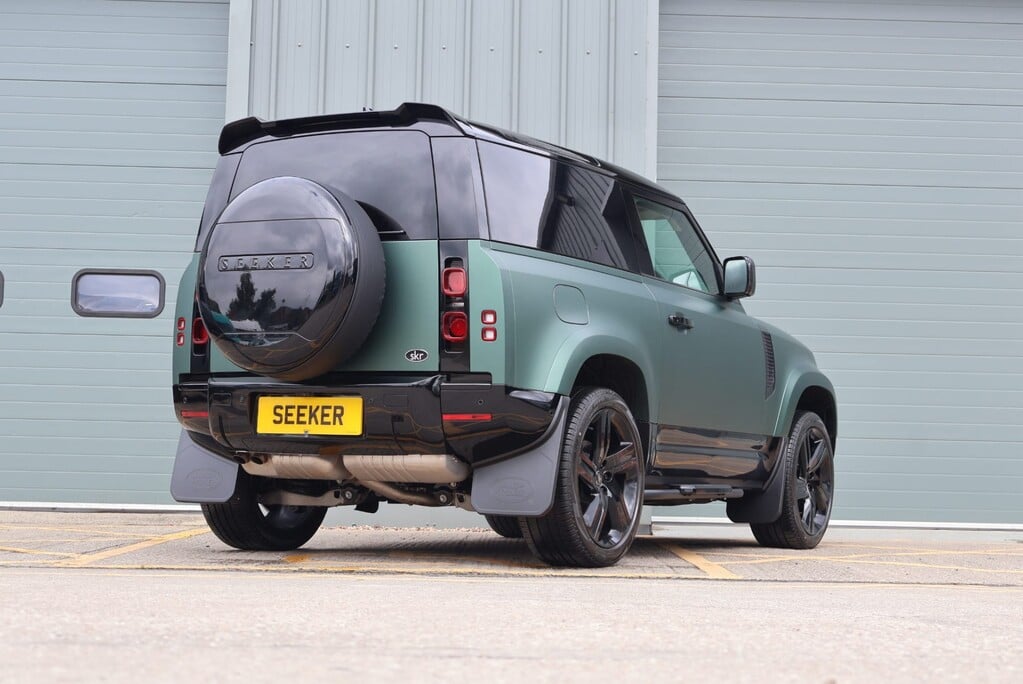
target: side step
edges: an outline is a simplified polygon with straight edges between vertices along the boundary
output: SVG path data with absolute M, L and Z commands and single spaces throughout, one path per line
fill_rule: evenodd
M 667 505 L 705 502 L 738 498 L 743 496 L 744 490 L 725 485 L 716 485 L 689 484 L 685 485 L 676 485 L 666 488 L 648 489 L 644 491 L 644 503 L 654 505 Z

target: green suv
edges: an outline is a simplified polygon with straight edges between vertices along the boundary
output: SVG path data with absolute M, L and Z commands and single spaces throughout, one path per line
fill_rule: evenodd
M 836 407 L 833 388 L 805 347 L 778 329 L 747 316 L 739 300 L 755 292 L 754 264 L 743 256 L 719 261 L 684 203 L 664 189 L 628 171 L 573 151 L 453 116 L 435 105 L 405 104 L 393 110 L 264 122 L 250 117 L 225 126 L 191 264 L 184 273 L 178 295 L 173 368 L 175 410 L 183 427 L 170 488 L 176 500 L 201 503 L 208 524 L 222 541 L 241 550 L 296 549 L 314 536 L 329 506 L 348 505 L 371 513 L 384 503 L 461 507 L 481 513 L 499 535 L 524 539 L 538 558 L 555 565 L 604 566 L 617 562 L 634 542 L 643 504 L 667 506 L 725 500 L 730 519 L 748 523 L 762 545 L 807 549 L 819 544 L 828 524 L 833 498 Z

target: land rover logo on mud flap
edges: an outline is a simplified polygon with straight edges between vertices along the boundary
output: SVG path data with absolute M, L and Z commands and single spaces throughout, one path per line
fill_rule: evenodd
M 405 357 L 409 362 L 417 363 L 425 361 L 428 357 L 428 351 L 421 349 L 411 349 L 405 353 Z
M 212 469 L 202 468 L 188 472 L 187 481 L 196 488 L 202 490 L 213 490 L 220 484 L 222 479 L 220 474 Z
M 311 269 L 314 264 L 314 257 L 312 253 L 293 253 L 291 254 L 264 254 L 242 255 L 227 255 L 218 258 L 218 270 L 222 272 L 235 271 Z

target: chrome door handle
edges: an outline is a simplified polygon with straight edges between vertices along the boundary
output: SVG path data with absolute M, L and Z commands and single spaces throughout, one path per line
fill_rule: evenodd
M 667 322 L 672 326 L 684 330 L 689 330 L 694 327 L 691 320 L 680 313 L 676 312 L 668 316 Z

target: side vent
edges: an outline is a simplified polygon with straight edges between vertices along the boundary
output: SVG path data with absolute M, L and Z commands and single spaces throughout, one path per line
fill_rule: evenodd
M 770 397 L 775 390 L 776 378 L 775 357 L 772 336 L 767 332 L 762 330 L 761 333 L 765 359 L 765 398 Z

